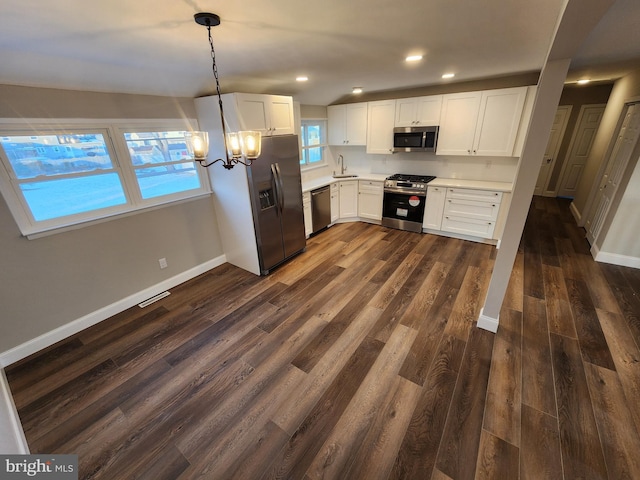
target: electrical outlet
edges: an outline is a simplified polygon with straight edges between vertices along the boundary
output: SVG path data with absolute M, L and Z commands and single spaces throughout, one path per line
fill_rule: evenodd
M 160 268 L 163 269 L 168 267 L 168 264 L 166 258 L 161 258 L 157 261 L 159 261 Z

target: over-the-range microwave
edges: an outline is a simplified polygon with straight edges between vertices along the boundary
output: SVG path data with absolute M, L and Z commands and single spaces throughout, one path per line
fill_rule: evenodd
M 394 128 L 393 143 L 393 152 L 435 152 L 437 143 L 438 132 L 439 126 L 415 126 L 413 127 L 398 127 Z

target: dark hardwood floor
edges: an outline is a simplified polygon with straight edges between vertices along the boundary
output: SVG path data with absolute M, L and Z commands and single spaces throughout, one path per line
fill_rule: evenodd
M 495 335 L 475 327 L 490 276 L 496 250 L 491 246 L 436 236 L 397 231 L 363 223 L 339 224 L 309 240 L 307 251 L 267 277 L 259 278 L 226 264 L 173 289 L 170 296 L 143 309 L 134 307 L 10 367 L 6 371 L 32 453 L 77 453 L 80 460 L 80 479 L 454 479 L 640 479 L 640 271 L 593 262 L 582 230 L 576 227 L 565 201 L 535 196 Z

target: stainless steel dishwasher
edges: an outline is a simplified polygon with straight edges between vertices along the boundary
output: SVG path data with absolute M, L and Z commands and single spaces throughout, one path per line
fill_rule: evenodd
M 328 185 L 311 191 L 312 224 L 313 233 L 316 233 L 329 225 L 331 221 L 331 209 L 330 186 Z

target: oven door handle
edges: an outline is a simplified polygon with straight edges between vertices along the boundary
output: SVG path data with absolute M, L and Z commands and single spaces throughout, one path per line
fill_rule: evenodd
M 385 187 L 384 186 L 383 193 L 403 194 L 408 195 L 413 195 L 421 197 L 426 197 L 426 192 L 422 190 L 420 191 L 414 191 L 401 188 Z

